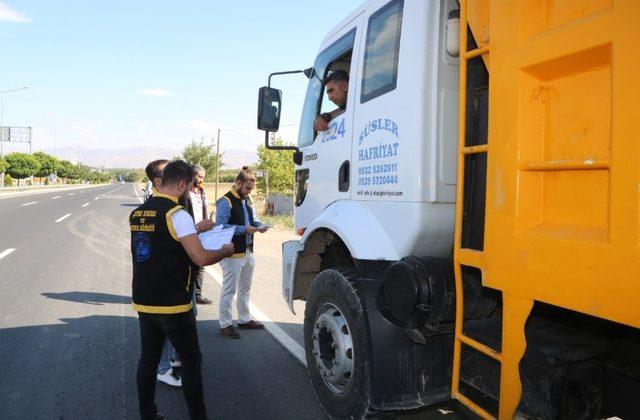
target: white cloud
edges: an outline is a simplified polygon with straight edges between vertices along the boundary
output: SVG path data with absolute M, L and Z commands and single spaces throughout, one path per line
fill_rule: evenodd
M 29 18 L 22 13 L 14 10 L 5 4 L 0 2 L 0 21 L 12 22 L 17 23 L 31 23 L 34 21 Z
M 169 96 L 173 94 L 171 92 L 161 88 L 147 88 L 149 89 L 144 89 L 139 91 L 138 93 L 144 96 Z

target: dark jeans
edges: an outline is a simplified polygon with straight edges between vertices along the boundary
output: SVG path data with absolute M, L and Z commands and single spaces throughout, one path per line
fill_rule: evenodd
M 202 355 L 200 351 L 195 316 L 192 310 L 184 313 L 174 314 L 159 314 L 139 313 L 139 319 L 141 338 L 141 355 L 138 366 L 137 377 L 138 396 L 141 419 L 153 418 L 157 410 L 155 403 L 156 370 L 159 362 L 165 337 L 168 337 L 180 357 L 182 364 L 182 386 L 191 419 L 207 419 L 203 396 L 201 369 Z
M 204 268 L 202 267 L 194 267 L 192 270 L 192 280 L 195 287 L 196 298 L 200 298 L 202 295 L 202 291 L 204 272 Z

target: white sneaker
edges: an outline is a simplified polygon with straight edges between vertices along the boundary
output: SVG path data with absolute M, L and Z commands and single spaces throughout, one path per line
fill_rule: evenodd
M 170 359 L 170 363 L 171 367 L 181 367 L 182 365 L 180 360 L 178 360 Z
M 163 374 L 158 373 L 157 376 L 157 380 L 171 386 L 177 387 L 181 387 L 182 385 L 181 378 L 174 373 L 172 368 L 168 370 L 168 371 Z

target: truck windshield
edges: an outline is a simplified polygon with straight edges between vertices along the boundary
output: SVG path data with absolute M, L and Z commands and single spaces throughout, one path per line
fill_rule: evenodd
M 313 123 L 319 112 L 323 87 L 320 80 L 326 75 L 328 65 L 336 58 L 353 48 L 356 30 L 355 28 L 349 32 L 319 54 L 313 66 L 318 77 L 312 77 L 309 82 L 305 98 L 299 131 L 298 144 L 300 148 L 311 145 L 314 141 L 316 133 L 313 129 Z

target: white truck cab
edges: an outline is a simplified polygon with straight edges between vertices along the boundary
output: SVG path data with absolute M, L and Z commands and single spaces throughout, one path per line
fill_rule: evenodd
M 406 1 L 369 1 L 335 27 L 323 41 L 313 68 L 318 76 L 310 79 L 301 120 L 297 146 L 302 154 L 302 162 L 296 169 L 296 203 L 295 224 L 297 231 L 305 231 L 300 242 L 305 243 L 317 230 L 328 229 L 341 238 L 354 259 L 395 261 L 411 254 L 442 256 L 451 253 L 453 225 L 453 204 L 455 196 L 457 113 L 451 111 L 457 109 L 457 58 L 447 55 L 443 45 L 447 8 L 438 2 Z M 337 108 L 327 99 L 321 79 L 336 69 L 346 70 L 350 77 L 346 111 L 331 121 L 328 131 L 315 132 L 312 124 L 319 113 Z M 456 8 L 454 0 L 449 7 Z
M 283 244 L 283 294 L 292 311 L 294 299 L 306 300 L 305 341 L 308 368 L 320 403 L 332 417 L 360 417 L 370 410 L 412 408 L 449 399 L 450 387 L 447 371 L 451 350 L 450 333 L 431 339 L 430 350 L 419 354 L 414 349 L 425 343 L 424 333 L 414 327 L 435 311 L 417 309 L 413 302 L 407 310 L 388 302 L 426 298 L 435 291 L 423 291 L 415 271 L 435 263 L 419 261 L 407 264 L 404 259 L 414 256 L 450 261 L 453 243 L 457 137 L 458 63 L 455 48 L 459 33 L 455 24 L 448 32 L 447 25 L 457 22 L 457 0 L 369 0 L 333 28 L 321 44 L 313 67 L 304 71 L 309 80 L 296 147 L 273 147 L 268 144 L 268 131 L 277 131 L 282 92 L 269 87 L 272 76 L 303 71 L 273 73 L 269 78 L 269 86 L 260 89 L 258 127 L 266 131 L 267 147 L 295 149 L 295 228 L 302 238 Z M 314 122 L 318 115 L 337 108 L 325 95 L 325 78 L 336 70 L 346 71 L 350 77 L 345 111 L 330 120 L 328 131 L 314 132 Z M 408 286 L 394 284 L 395 278 L 415 275 L 416 280 Z M 442 313 L 434 318 L 434 329 L 451 309 L 442 305 Z M 447 277 L 450 270 L 440 267 L 435 270 Z M 444 297 L 447 286 L 436 287 Z M 400 353 L 403 364 L 391 356 Z M 386 286 L 387 301 L 380 300 Z M 418 368 L 420 380 L 413 380 Z
M 638 251 L 629 215 L 635 211 L 632 152 L 624 156 L 623 142 L 633 146 L 627 92 L 632 75 L 628 62 L 634 55 L 632 25 L 637 2 L 577 0 L 559 2 L 431 0 L 369 0 L 331 30 L 322 43 L 311 69 L 271 74 L 304 73 L 309 80 L 296 147 L 269 146 L 267 133 L 278 130 L 281 92 L 268 86 L 260 89 L 258 128 L 265 130 L 267 147 L 295 149 L 295 225 L 301 239 L 283 244 L 283 295 L 293 310 L 292 300 L 305 300 L 304 337 L 307 368 L 319 403 L 332 418 L 364 418 L 370 411 L 414 408 L 456 399 L 482 417 L 567 418 L 638 417 L 640 337 L 633 311 L 609 318 L 619 297 L 606 279 L 617 279 L 618 292 L 633 289 L 633 259 Z M 542 235 L 524 236 L 518 218 L 528 214 L 534 223 L 551 223 L 554 227 Z M 625 260 L 625 268 L 612 273 L 602 269 L 607 252 Z M 583 232 L 581 222 L 608 235 L 572 240 L 568 232 Z M 349 79 L 346 104 L 326 88 L 342 91 L 345 71 Z M 314 122 L 321 113 L 329 120 L 327 131 L 314 131 Z M 575 156 L 607 156 L 619 150 L 594 168 L 594 160 Z M 581 263 L 573 261 L 578 249 L 589 250 Z M 572 191 L 586 191 L 594 184 L 588 200 Z M 341 112 L 324 113 L 336 110 L 327 93 L 341 105 Z M 614 296 L 609 307 L 599 299 Z

